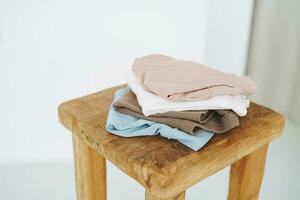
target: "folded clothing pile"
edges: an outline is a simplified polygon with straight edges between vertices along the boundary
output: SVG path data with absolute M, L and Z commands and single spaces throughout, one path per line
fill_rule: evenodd
M 249 103 L 247 97 L 255 92 L 255 83 L 248 77 L 225 73 L 191 61 L 179 60 L 163 55 L 150 55 L 144 57 L 136 58 L 127 79 L 128 88 L 124 88 L 116 92 L 114 101 L 110 109 L 107 120 L 106 129 L 110 132 L 120 136 L 127 137 L 153 135 L 160 135 L 169 139 L 175 139 L 190 148 L 196 151 L 203 147 L 212 137 L 215 134 L 223 134 L 239 125 L 239 117 L 246 116 Z

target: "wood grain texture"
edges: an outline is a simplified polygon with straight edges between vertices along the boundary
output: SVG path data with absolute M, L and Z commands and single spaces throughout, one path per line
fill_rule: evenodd
M 109 107 L 113 99 L 114 92 L 125 85 L 116 87 L 66 102 L 60 105 L 58 109 L 60 122 L 66 127 L 128 175 L 136 180 L 154 195 L 163 198 L 171 197 L 184 191 L 192 185 L 237 161 L 248 154 L 265 145 L 280 135 L 282 131 L 284 123 L 284 117 L 280 114 L 272 110 L 254 103 L 251 103 L 247 116 L 240 119 L 240 126 L 223 135 L 214 137 L 204 148 L 197 152 L 191 150 L 175 140 L 169 140 L 158 136 L 125 138 L 108 133 L 105 129 L 105 124 Z
M 82 141 L 75 133 L 73 136 L 73 144 L 75 167 L 76 182 L 77 200 L 106 200 L 106 163 L 105 158 L 100 155 L 93 149 Z
M 268 146 L 269 145 L 265 145 L 239 160 L 231 165 L 230 176 L 230 185 L 229 189 L 228 200 L 257 200 L 259 195 L 260 188 L 263 177 L 264 172 L 265 162 Z
M 184 191 L 177 195 L 172 197 L 164 198 L 160 198 L 153 195 L 147 190 L 145 192 L 145 200 L 185 200 L 185 191 Z

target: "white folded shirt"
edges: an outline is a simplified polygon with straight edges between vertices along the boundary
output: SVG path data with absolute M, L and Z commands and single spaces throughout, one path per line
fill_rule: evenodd
M 245 116 L 247 113 L 247 109 L 249 106 L 249 101 L 246 97 L 239 95 L 234 96 L 230 95 L 220 95 L 204 100 L 199 100 L 183 101 L 177 102 L 164 99 L 155 94 L 150 92 L 146 89 L 144 87 L 140 80 L 139 80 L 131 70 L 127 78 L 127 82 L 132 91 L 134 92 L 137 98 L 138 102 L 142 109 L 144 115 L 147 116 L 159 113 L 163 113 L 171 111 L 201 110 L 209 110 L 230 109 L 234 111 L 237 115 L 241 116 Z

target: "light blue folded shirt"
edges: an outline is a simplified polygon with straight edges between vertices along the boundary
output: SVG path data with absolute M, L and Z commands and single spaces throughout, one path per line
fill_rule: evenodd
M 198 131 L 195 135 L 191 135 L 184 132 L 175 128 L 173 128 L 167 125 L 147 120 L 142 119 L 132 116 L 117 112 L 111 105 L 107 119 L 106 126 L 107 131 L 119 136 L 126 137 L 145 136 L 156 135 L 160 135 L 164 137 L 169 139 L 173 139 L 177 140 L 184 145 L 196 151 L 202 148 L 212 137 L 214 133 L 203 130 Z M 130 89 L 128 88 L 124 88 L 117 91 L 115 95 L 114 101 L 118 100 L 121 97 L 127 93 Z

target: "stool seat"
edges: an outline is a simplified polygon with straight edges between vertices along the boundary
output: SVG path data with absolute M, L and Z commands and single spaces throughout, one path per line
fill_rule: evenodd
M 240 126 L 222 135 L 216 135 L 200 150 L 196 152 L 191 150 L 175 140 L 169 140 L 159 136 L 139 137 L 126 138 L 117 136 L 110 133 L 105 130 L 105 126 L 108 112 L 116 90 L 126 86 L 122 85 L 108 89 L 86 96 L 65 102 L 60 105 L 58 109 L 60 122 L 75 135 L 81 140 L 128 175 L 144 186 L 149 193 L 162 199 L 179 194 L 196 183 L 241 159 L 252 152 L 266 145 L 281 134 L 284 123 L 284 117 L 280 114 L 270 109 L 251 102 L 247 116 L 240 119 Z

